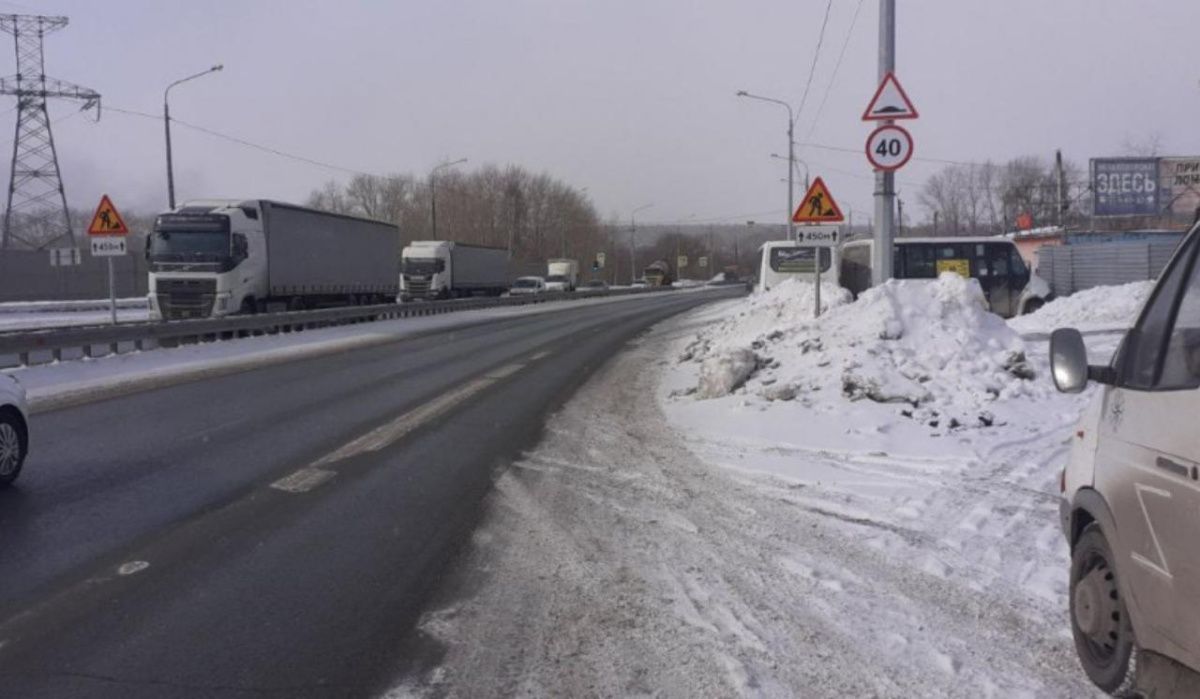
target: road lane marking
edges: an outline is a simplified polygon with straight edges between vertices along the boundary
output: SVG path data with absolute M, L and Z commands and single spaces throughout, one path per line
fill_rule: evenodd
M 546 357 L 553 353 L 549 350 L 544 350 L 533 354 L 530 358 L 531 361 L 536 361 Z
M 119 575 L 124 576 L 135 574 L 149 567 L 150 566 L 149 562 L 141 560 L 136 560 L 125 563 L 118 567 L 117 571 Z
M 310 468 L 317 468 L 330 465 L 364 453 L 378 451 L 394 443 L 415 430 L 449 411 L 466 400 L 502 379 L 512 375 L 524 368 L 525 364 L 510 364 L 490 372 L 432 400 L 425 404 L 400 416 L 394 420 L 352 440 L 341 447 L 314 462 Z
M 335 476 L 335 471 L 306 467 L 272 483 L 270 487 L 282 491 L 294 493 L 300 493 L 309 491 Z

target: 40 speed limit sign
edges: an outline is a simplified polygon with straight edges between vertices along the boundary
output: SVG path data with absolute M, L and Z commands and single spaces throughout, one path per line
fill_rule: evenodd
M 913 140 L 908 131 L 899 126 L 889 124 L 880 127 L 869 135 L 866 145 L 866 154 L 870 162 L 878 170 L 885 171 L 894 171 L 905 165 L 913 155 Z

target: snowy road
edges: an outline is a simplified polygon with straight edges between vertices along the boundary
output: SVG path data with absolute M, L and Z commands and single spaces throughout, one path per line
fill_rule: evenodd
M 662 352 L 706 322 L 702 314 L 665 324 L 598 374 L 550 421 L 546 440 L 498 481 L 485 521 L 421 626 L 425 651 L 393 691 L 392 696 L 621 695 L 712 696 L 1095 696 L 1074 657 L 1066 616 L 1066 552 L 1056 521 L 1057 464 L 1065 451 L 1063 425 L 1047 423 L 1041 432 L 995 443 L 977 460 L 890 457 L 871 453 L 842 454 L 760 445 L 756 450 L 703 434 L 682 434 L 664 415 L 655 392 L 671 362 Z M 784 458 L 810 477 L 788 479 L 746 471 L 739 460 Z

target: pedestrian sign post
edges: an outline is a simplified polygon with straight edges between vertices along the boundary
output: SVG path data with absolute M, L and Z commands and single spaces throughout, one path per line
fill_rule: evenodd
M 108 258 L 108 272 L 111 318 L 112 324 L 117 325 L 115 281 L 113 257 L 127 255 L 126 237 L 129 232 L 128 228 L 107 194 L 104 194 L 93 216 L 87 232 L 91 240 L 91 251 L 93 256 L 103 256 Z
M 836 223 L 844 221 L 844 217 L 840 209 L 821 177 L 817 177 L 813 182 L 792 217 L 793 223 L 810 224 Z
M 875 94 L 862 116 L 863 121 L 882 121 L 906 119 L 916 119 L 919 115 L 915 107 L 901 86 L 893 72 L 887 72 L 877 89 Z
M 804 226 L 798 230 L 797 243 L 800 247 L 836 247 L 839 240 L 840 227 L 831 225 L 815 225 L 813 226 Z

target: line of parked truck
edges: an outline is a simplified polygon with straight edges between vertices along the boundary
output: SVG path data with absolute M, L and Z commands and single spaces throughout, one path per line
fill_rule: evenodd
M 522 277 L 512 284 L 508 250 L 446 241 L 416 241 L 399 250 L 399 231 L 394 224 L 265 200 L 202 200 L 189 202 L 158 216 L 145 248 L 149 272 L 148 293 L 152 317 L 169 320 L 347 305 L 359 305 L 550 291 L 574 291 L 579 285 L 579 264 L 573 259 L 550 259 L 544 277 Z

